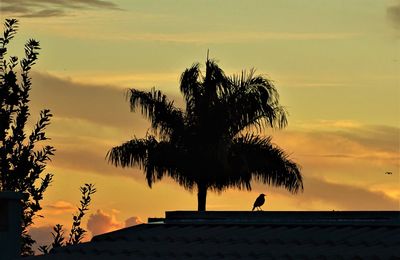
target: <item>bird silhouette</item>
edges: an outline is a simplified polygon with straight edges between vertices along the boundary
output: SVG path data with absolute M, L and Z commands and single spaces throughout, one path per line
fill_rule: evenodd
M 391 172 L 387 171 L 389 172 L 385 172 L 385 174 L 390 175 L 393 173 Z
M 262 210 L 261 207 L 265 202 L 265 196 L 267 195 L 263 194 L 260 194 L 255 201 L 253 205 L 253 209 L 251 210 L 253 211 L 257 208 L 258 210 Z

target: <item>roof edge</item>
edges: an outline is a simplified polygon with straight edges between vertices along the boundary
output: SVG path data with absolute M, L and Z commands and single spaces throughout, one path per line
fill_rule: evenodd
M 211 223 L 220 224 L 274 224 L 281 225 L 296 224 L 294 225 L 305 224 L 310 224 L 314 225 L 318 224 L 359 225 L 400 225 L 400 211 L 254 211 L 207 211 L 203 212 L 193 211 L 166 211 L 164 224 L 213 224 Z

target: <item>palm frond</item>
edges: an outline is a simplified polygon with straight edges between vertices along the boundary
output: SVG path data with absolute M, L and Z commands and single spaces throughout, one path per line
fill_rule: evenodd
M 169 101 L 165 95 L 160 91 L 153 88 L 150 92 L 146 92 L 134 89 L 130 89 L 127 93 L 127 97 L 130 102 L 130 108 L 133 113 L 137 107 L 141 107 L 141 113 L 147 117 L 151 122 L 151 126 L 153 130 L 157 131 L 161 138 L 165 139 L 172 135 L 177 134 L 182 131 L 184 122 L 183 115 L 182 111 L 174 106 L 173 101 Z
M 121 168 L 137 166 L 144 171 L 145 177 L 150 187 L 157 181 L 161 180 L 166 175 L 172 178 L 187 189 L 192 191 L 194 183 L 193 178 L 190 174 L 183 174 L 190 166 L 187 164 L 191 161 L 186 158 L 187 156 L 185 150 L 175 144 L 168 141 L 157 141 L 155 136 L 149 135 L 145 138 L 139 139 L 136 138 L 125 143 L 119 146 L 114 147 L 108 151 L 106 157 L 111 164 Z
M 204 91 L 204 95 L 208 103 L 212 105 L 216 98 L 226 94 L 229 90 L 229 83 L 228 78 L 223 71 L 214 60 L 206 60 L 206 72 L 203 81 Z
M 108 151 L 106 157 L 110 163 L 118 167 L 122 167 L 123 168 L 127 167 L 138 166 L 142 169 L 145 165 L 147 160 L 147 151 L 157 143 L 157 141 L 154 136 L 149 136 L 146 138 L 140 139 L 136 139 L 136 138 L 126 142 L 119 146 L 114 147 Z
M 300 167 L 295 163 L 289 159 L 287 154 L 281 149 L 271 143 L 271 137 L 263 137 L 247 134 L 242 136 L 235 138 L 232 147 L 232 160 L 234 169 L 238 169 L 238 174 L 241 175 L 248 176 L 264 183 L 275 186 L 280 186 L 285 188 L 293 193 L 296 193 L 303 190 L 303 185 L 302 176 L 300 172 Z
M 185 98 L 186 104 L 186 109 L 188 113 L 194 111 L 198 105 L 198 103 L 203 92 L 202 86 L 199 80 L 201 76 L 200 66 L 199 63 L 195 63 L 190 68 L 185 70 L 181 75 L 180 82 L 180 90 Z
M 282 128 L 287 125 L 287 113 L 283 106 L 279 106 L 279 96 L 277 91 L 273 84 L 267 78 L 260 76 L 255 76 L 255 70 L 250 70 L 250 72 L 243 71 L 241 75 L 235 75 L 230 78 L 231 87 L 231 91 L 225 98 L 226 106 L 231 108 L 230 118 L 231 124 L 232 135 L 235 135 L 244 129 L 253 126 L 263 129 L 267 127 Z

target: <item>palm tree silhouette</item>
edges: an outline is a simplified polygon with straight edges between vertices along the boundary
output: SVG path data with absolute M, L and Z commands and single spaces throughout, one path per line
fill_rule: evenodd
M 153 134 L 148 134 L 143 139 L 136 138 L 111 149 L 107 154 L 108 161 L 118 167 L 127 167 L 138 166 L 143 169 L 149 186 L 168 175 L 186 189 L 191 191 L 197 188 L 198 194 L 198 211 L 206 211 L 206 199 L 208 190 L 220 192 L 231 187 L 250 190 L 252 180 L 275 186 L 281 186 L 294 193 L 303 190 L 302 176 L 298 165 L 289 159 L 285 152 L 271 142 L 271 138 L 256 135 L 250 132 L 254 127 L 260 131 L 268 127 L 279 128 L 285 127 L 287 123 L 286 112 L 279 104 L 279 98 L 276 88 L 264 77 L 254 75 L 254 69 L 228 78 L 214 61 L 207 59 L 204 76 L 198 63 L 183 72 L 180 81 L 180 89 L 186 101 L 186 110 L 178 109 L 161 91 L 153 89 L 149 92 L 130 89 L 128 95 L 131 111 L 140 108 L 142 114 L 150 120 Z

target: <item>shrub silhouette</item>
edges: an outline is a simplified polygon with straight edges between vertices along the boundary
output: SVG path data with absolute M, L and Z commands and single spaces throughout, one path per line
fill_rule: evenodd
M 24 193 L 23 206 L 22 229 L 22 255 L 33 255 L 32 245 L 35 242 L 27 232 L 27 228 L 33 224 L 33 219 L 41 209 L 40 203 L 46 190 L 51 182 L 53 175 L 49 173 L 42 174 L 45 169 L 47 163 L 54 154 L 55 150 L 53 146 L 45 146 L 40 149 L 36 147 L 37 143 L 48 139 L 45 133 L 45 127 L 50 124 L 50 119 L 52 115 L 48 109 L 45 109 L 40 112 L 40 117 L 29 136 L 26 136 L 25 129 L 29 115 L 29 93 L 31 89 L 31 84 L 30 71 L 37 59 L 39 48 L 40 50 L 39 42 L 31 39 L 25 44 L 25 57 L 20 61 L 22 82 L 18 82 L 15 70 L 18 64 L 18 58 L 13 56 L 7 60 L 5 56 L 7 53 L 7 46 L 17 32 L 18 24 L 17 20 L 13 19 L 6 19 L 4 32 L 0 40 L 0 153 L 0 191 L 11 191 Z

